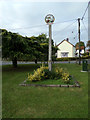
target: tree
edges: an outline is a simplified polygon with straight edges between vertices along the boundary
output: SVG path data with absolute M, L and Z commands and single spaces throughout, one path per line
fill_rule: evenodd
M 85 50 L 85 46 L 84 42 L 80 41 L 80 50 L 83 49 Z M 79 42 L 77 42 L 75 46 L 77 50 L 78 48 L 79 50 Z
M 22 36 L 16 33 L 14 33 L 8 32 L 8 31 L 3 29 L 2 32 L 2 57 L 4 58 L 8 58 L 12 60 L 14 68 L 15 67 L 17 67 L 17 60 L 23 56 L 25 54 L 26 54 L 27 43 L 26 42 Z
M 29 37 L 25 36 L 27 37 L 24 37 L 20 35 L 17 33 L 8 32 L 7 30 L 3 29 L 2 30 L 1 34 L 2 38 L 2 57 L 5 58 L 10 58 L 8 59 L 12 60 L 14 68 L 15 67 L 17 67 L 17 60 L 30 60 L 28 61 L 32 60 L 32 61 L 34 60 L 36 64 L 38 60 L 43 61 L 47 61 L 48 59 L 48 44 L 49 38 L 47 38 L 46 34 L 42 34 L 36 37 L 35 36 Z M 56 49 L 56 47 L 54 47 L 54 43 L 52 39 L 52 48 L 53 50 L 52 54 L 55 55 Z
M 37 37 L 33 36 L 27 39 L 31 40 L 30 44 L 31 43 L 33 43 L 28 46 L 32 46 L 33 54 L 35 63 L 37 63 L 38 59 L 40 61 L 48 61 L 48 53 L 49 39 L 46 34 L 43 34 L 43 33 L 38 36 Z M 54 57 L 57 50 L 57 49 L 54 45 L 53 39 L 52 41 L 52 57 L 54 58 L 56 57 Z
M 38 36 L 38 39 L 40 43 L 42 50 L 41 48 L 42 57 L 42 61 L 48 61 L 48 55 L 49 43 L 49 39 L 46 34 L 42 34 Z M 52 39 L 52 58 L 54 61 L 55 57 L 55 53 L 56 53 L 58 48 L 54 46 L 54 43 Z
M 30 48 L 31 45 L 32 49 L 33 59 L 35 62 L 36 64 L 38 60 L 40 60 L 42 52 L 41 54 L 41 47 L 38 37 L 33 36 L 31 37 L 27 39 L 29 39 L 28 44 Z

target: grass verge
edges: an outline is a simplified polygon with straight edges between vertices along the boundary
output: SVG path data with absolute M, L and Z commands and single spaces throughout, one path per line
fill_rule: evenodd
M 54 64 L 53 67 L 57 66 L 65 68 L 69 71 L 71 75 L 74 75 L 75 79 L 80 83 L 81 87 L 82 88 L 59 88 L 53 87 L 55 88 L 31 87 L 23 87 L 18 85 L 23 82 L 26 78 L 28 73 L 32 73 L 34 69 L 36 69 L 41 65 L 37 64 L 39 65 L 19 65 L 17 69 L 11 68 L 13 67 L 9 65 L 7 66 L 3 66 L 2 72 L 3 70 L 2 77 L 2 106 L 2 117 L 5 118 L 87 118 L 88 116 L 88 73 L 81 73 L 81 66 L 74 64 Z

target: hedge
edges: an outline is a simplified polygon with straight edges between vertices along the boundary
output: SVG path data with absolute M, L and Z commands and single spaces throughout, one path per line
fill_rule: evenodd
M 79 57 L 66 57 L 62 58 L 56 58 L 56 61 L 68 61 L 79 60 Z M 83 56 L 82 58 L 81 56 L 81 60 L 85 59 L 89 59 L 90 57 L 90 56 Z

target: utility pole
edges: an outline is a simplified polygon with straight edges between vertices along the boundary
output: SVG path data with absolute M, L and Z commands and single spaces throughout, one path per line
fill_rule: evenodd
M 53 15 L 52 14 L 48 14 L 45 18 L 45 22 L 49 25 L 49 50 L 48 61 L 48 65 L 49 71 L 52 71 L 52 25 L 55 19 Z
M 49 26 L 49 56 L 48 61 L 49 71 L 52 71 L 52 38 L 51 27 L 51 23 Z
M 81 65 L 81 61 L 80 52 L 80 18 L 78 18 L 78 33 L 79 45 L 79 65 Z

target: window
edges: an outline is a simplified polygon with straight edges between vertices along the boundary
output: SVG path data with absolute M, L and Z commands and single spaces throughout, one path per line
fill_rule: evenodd
M 68 52 L 61 52 L 61 57 L 68 57 Z

